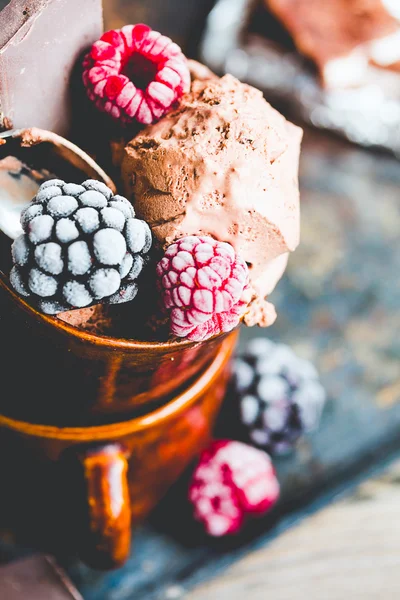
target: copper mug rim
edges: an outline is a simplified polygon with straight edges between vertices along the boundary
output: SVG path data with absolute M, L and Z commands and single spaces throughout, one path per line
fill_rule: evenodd
M 196 342 L 188 340 L 173 340 L 165 342 L 147 341 L 133 340 L 108 336 L 86 331 L 74 326 L 54 317 L 40 312 L 18 295 L 11 287 L 8 281 L 8 277 L 0 270 L 0 285 L 24 311 L 37 320 L 61 332 L 69 335 L 80 341 L 84 341 L 98 346 L 124 350 L 136 350 L 179 349 L 183 349 L 200 344 L 205 342 Z M 225 334 L 220 333 L 206 340 L 208 342 Z
M 32 424 L 28 422 L 13 419 L 0 414 L 0 426 L 28 436 L 42 438 L 54 438 L 65 441 L 82 442 L 99 442 L 112 439 L 116 440 L 132 433 L 142 431 L 150 428 L 161 421 L 177 415 L 184 409 L 195 403 L 199 396 L 203 393 L 204 387 L 215 381 L 222 368 L 229 362 L 231 355 L 230 349 L 236 342 L 239 331 L 235 330 L 224 340 L 219 351 L 211 364 L 201 376 L 187 389 L 166 404 L 147 414 L 130 420 L 105 425 L 82 427 L 57 427 L 49 425 Z

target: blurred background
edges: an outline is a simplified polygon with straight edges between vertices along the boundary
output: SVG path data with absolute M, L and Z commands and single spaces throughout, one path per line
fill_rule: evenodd
M 199 41 L 205 25 L 206 18 L 214 4 L 215 0 L 112 0 L 104 0 L 104 12 L 106 28 L 118 28 L 128 23 L 143 22 L 173 38 L 191 57 L 196 57 Z

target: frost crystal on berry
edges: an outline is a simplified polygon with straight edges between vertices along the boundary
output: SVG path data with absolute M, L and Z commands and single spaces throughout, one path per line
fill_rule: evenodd
M 113 193 L 104 183 L 89 179 L 80 185 L 59 180 L 52 180 L 42 184 L 32 202 L 21 215 L 21 222 L 24 232 L 12 245 L 12 257 L 14 265 L 10 274 L 11 284 L 20 295 L 28 297 L 44 312 L 50 314 L 91 305 L 96 301 L 107 301 L 114 304 L 132 300 L 138 291 L 136 281 L 145 265 L 152 241 L 150 229 L 146 223 L 135 218 L 133 209 L 126 199 Z
M 174 335 L 196 341 L 202 341 L 218 333 L 230 331 L 237 326 L 246 309 L 250 299 L 248 280 L 248 269 L 246 263 L 237 255 L 229 244 L 217 241 L 209 237 L 190 236 L 181 239 L 169 246 L 157 267 L 157 274 L 163 297 L 164 308 L 170 313 L 171 331 Z
M 243 355 L 235 361 L 233 381 L 234 393 L 237 399 L 241 422 L 250 441 L 269 452 L 278 454 L 288 452 L 302 434 L 313 430 L 318 426 L 325 401 L 326 394 L 319 380 L 317 371 L 311 363 L 298 357 L 288 346 L 274 343 L 266 339 L 256 339 L 249 343 Z
M 12 256 L 14 263 L 20 266 L 24 266 L 29 260 L 30 248 L 25 236 L 21 236 L 14 241 L 12 248 Z
M 75 223 L 71 219 L 63 218 L 56 223 L 55 234 L 57 241 L 63 243 L 61 244 L 66 244 L 78 238 L 79 236 L 79 231 Z M 75 217 L 76 220 L 76 214 Z
M 168 38 L 142 24 L 125 26 L 121 29 L 107 32 L 94 44 L 84 60 L 83 67 L 83 81 L 89 97 L 101 111 L 109 113 L 112 118 L 126 124 L 136 121 L 145 124 L 150 124 L 161 118 L 189 89 L 190 77 L 187 61 L 180 48 Z
M 189 489 L 189 498 L 194 507 L 195 518 L 201 522 L 208 534 L 217 537 L 238 532 L 242 526 L 246 516 L 263 514 L 270 510 L 278 500 L 279 494 L 279 484 L 270 457 L 264 452 L 237 441 L 217 440 L 210 445 L 203 453 L 193 474 Z
M 63 272 L 64 265 L 62 257 L 62 250 L 60 245 L 53 242 L 49 242 L 47 243 L 38 245 L 35 249 L 35 261 L 42 270 L 53 275 L 58 275 Z

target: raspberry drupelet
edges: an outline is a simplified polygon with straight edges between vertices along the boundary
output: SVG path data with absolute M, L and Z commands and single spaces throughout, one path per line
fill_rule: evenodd
M 84 60 L 83 67 L 83 80 L 88 96 L 95 104 L 98 109 L 109 114 L 115 119 L 126 125 L 136 122 L 147 124 L 153 123 L 162 117 L 180 98 L 190 88 L 190 76 L 187 60 L 178 45 L 146 25 L 138 24 L 125 26 L 121 29 L 108 31 L 94 44 Z
M 193 474 L 189 489 L 189 500 L 194 505 L 194 517 L 202 523 L 207 533 L 212 536 L 219 537 L 229 534 L 237 533 L 242 527 L 245 517 L 251 515 L 260 515 L 269 511 L 275 504 L 279 497 L 280 488 L 271 459 L 265 452 L 258 450 L 240 442 L 227 440 L 216 440 L 203 453 Z
M 170 330 L 174 335 L 194 341 L 202 341 L 222 332 L 228 332 L 238 325 L 251 299 L 247 265 L 235 252 L 230 244 L 207 237 L 187 236 L 169 246 L 157 267 L 158 282 L 162 293 L 162 300 L 164 307 L 170 316 Z

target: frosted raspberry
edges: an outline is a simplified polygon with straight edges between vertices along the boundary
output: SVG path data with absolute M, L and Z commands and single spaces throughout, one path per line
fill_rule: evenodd
M 113 118 L 125 124 L 130 124 L 136 121 L 143 124 L 153 123 L 162 117 L 180 98 L 190 88 L 190 77 L 187 61 L 179 46 L 163 35 L 142 24 L 124 26 L 123 29 L 107 31 L 93 46 L 83 61 L 83 80 L 88 96 L 101 111 L 109 113 Z
M 189 499 L 194 506 L 194 517 L 203 524 L 208 534 L 217 537 L 238 532 L 242 526 L 246 515 L 252 515 L 263 514 L 272 508 L 279 496 L 279 484 L 270 457 L 264 452 L 237 441 L 219 440 L 214 442 L 202 454 L 192 477 L 189 489 Z
M 248 281 L 248 269 L 246 264 L 235 252 L 230 244 L 217 241 L 210 237 L 187 236 L 169 246 L 157 267 L 157 274 L 161 290 L 164 307 L 170 314 L 171 332 L 178 337 L 185 337 L 193 341 L 203 341 L 218 333 L 231 331 L 239 322 L 251 298 Z

